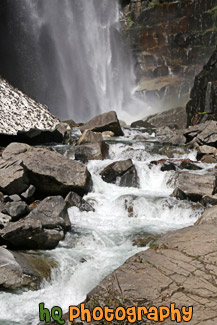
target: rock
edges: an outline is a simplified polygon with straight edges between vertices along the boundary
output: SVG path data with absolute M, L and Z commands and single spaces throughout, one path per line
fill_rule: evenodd
M 93 119 L 86 123 L 80 128 L 81 132 L 83 132 L 86 130 L 90 130 L 94 132 L 99 132 L 110 131 L 114 132 L 115 136 L 123 136 L 123 132 L 121 128 L 115 111 L 110 111 L 110 112 L 99 115 L 93 118 Z
M 9 196 L 9 201 L 12 202 L 17 202 L 22 201 L 20 196 L 16 194 Z
M 215 156 L 213 155 L 205 155 L 201 158 L 201 162 L 210 164 L 214 164 L 217 163 L 217 160 Z
M 11 217 L 3 213 L 0 213 L 0 229 L 4 228 L 11 220 Z
M 16 249 L 54 249 L 58 245 L 59 241 L 64 239 L 66 231 L 70 229 L 70 222 L 67 211 L 67 207 L 62 197 L 58 196 L 56 197 L 49 197 L 42 201 L 27 217 L 20 220 L 16 222 L 10 223 L 0 231 L 0 235 L 2 239 L 7 245 L 9 248 Z
M 146 118 L 146 122 L 153 124 L 154 126 L 158 128 L 163 127 L 161 128 L 169 127 L 174 128 L 174 125 L 176 125 L 178 129 L 185 129 L 187 124 L 187 116 L 186 111 L 184 107 L 176 107 L 178 108 L 173 108 L 167 111 L 150 116 Z
M 106 131 L 102 132 L 102 134 L 103 138 L 112 137 L 114 137 L 115 133 L 114 135 L 114 132 L 110 131 Z
M 185 136 L 183 134 L 183 130 L 178 130 L 176 131 L 172 130 L 168 127 L 161 127 L 156 129 L 156 134 L 157 136 L 163 138 L 159 140 L 163 143 L 174 145 L 181 145 L 185 144 L 186 140 Z
M 201 198 L 205 195 L 210 195 L 214 194 L 215 182 L 215 176 L 207 175 L 201 175 L 184 172 L 180 173 L 178 173 L 176 180 L 176 188 L 174 191 L 172 195 L 179 199 L 183 200 L 188 198 L 192 201 L 200 201 Z
M 21 202 L 10 202 L 6 204 L 6 209 L 7 213 L 11 216 L 13 222 L 18 220 L 23 216 L 27 215 L 29 213 L 29 209 L 28 205 L 24 202 L 20 201 Z
M 217 253 L 217 225 L 204 224 L 196 226 L 187 228 L 167 233 L 150 246 L 154 247 L 139 253 L 128 259 L 124 264 L 109 275 L 102 281 L 89 293 L 85 302 L 85 308 L 89 308 L 92 311 L 95 306 L 115 308 L 122 306 L 126 308 L 130 306 L 146 306 L 148 309 L 151 306 L 171 306 L 171 300 L 175 305 L 177 309 L 183 306 L 193 306 L 193 315 L 191 323 L 194 325 L 200 324 L 210 324 L 210 316 L 216 323 L 217 317 L 217 312 L 215 308 L 216 284 L 213 274 L 217 274 L 217 267 L 216 263 Z M 140 324 L 151 324 L 153 321 L 148 321 L 145 314 Z M 164 324 L 171 324 L 170 317 L 164 320 Z
M 198 152 L 202 154 L 217 154 L 217 149 L 211 146 L 205 145 L 201 146 L 198 147 Z
M 75 159 L 78 160 L 82 161 L 84 163 L 88 161 L 89 160 L 104 160 L 108 155 L 109 146 L 103 140 L 102 142 L 88 143 L 77 146 L 75 150 Z
M 88 143 L 92 143 L 103 142 L 103 138 L 102 134 L 90 131 L 91 130 L 85 130 L 84 132 L 78 141 L 77 145 L 87 144 Z
M 71 129 L 72 128 L 73 128 L 77 126 L 76 122 L 75 122 L 72 120 L 66 120 L 62 122 L 65 123 L 69 125 Z
M 15 159 L 21 154 L 27 152 L 29 150 L 31 150 L 31 147 L 28 145 L 24 143 L 21 143 L 13 142 L 6 147 L 2 153 L 2 157 L 4 160 L 8 160 L 12 158 Z
M 78 208 L 81 211 L 91 212 L 89 211 L 95 212 L 95 209 L 86 201 L 76 193 L 72 192 L 70 192 L 65 199 L 66 205 L 67 203 L 67 208 L 74 207 L 74 206 Z
M 146 121 L 142 120 L 138 120 L 140 121 L 136 121 L 131 124 L 131 128 L 139 128 L 152 129 L 156 127 L 154 126 L 150 123 Z
M 208 121 L 204 123 L 202 123 L 198 126 L 193 127 L 189 128 L 187 132 L 183 133 L 186 138 L 188 143 L 193 143 L 191 142 L 197 143 L 197 145 L 202 147 L 205 152 L 205 154 L 208 149 L 207 146 L 216 147 L 217 147 L 217 122 L 215 121 Z M 206 145 L 205 147 L 203 146 Z
M 45 278 L 49 278 L 51 272 L 51 268 L 55 266 L 55 263 L 36 255 L 29 255 L 22 253 L 13 252 L 6 249 L 0 246 L 0 284 L 1 288 L 8 290 L 14 290 L 22 288 L 35 289 L 39 289 L 40 284 Z
M 216 194 L 214 195 L 206 195 L 202 197 L 201 203 L 205 205 L 205 206 L 207 205 L 211 205 L 209 204 L 213 205 L 217 205 L 217 196 Z
M 105 182 L 110 183 L 117 184 L 122 187 L 137 187 L 139 186 L 139 182 L 136 169 L 134 165 L 133 164 L 131 159 L 128 160 L 115 162 L 106 167 L 100 174 Z
M 16 173 L 13 177 L 18 174 L 19 178 L 19 184 L 13 182 L 12 184 L 7 182 L 2 190 L 5 194 L 14 194 L 13 192 L 20 194 L 26 191 L 29 186 L 29 183 L 35 186 L 38 192 L 43 195 L 59 195 L 66 196 L 70 191 L 74 191 L 82 195 L 90 190 L 92 185 L 91 176 L 86 166 L 80 163 L 63 156 L 61 154 L 45 149 L 28 147 L 27 151 L 14 156 L 22 162 L 22 168 L 19 164 L 18 168 L 13 161 L 6 164 L 11 164 L 10 178 L 9 179 L 11 182 L 11 173 L 13 176 L 13 171 L 16 167 L 19 173 Z M 5 150 L 3 154 L 7 153 L 7 156 L 13 158 L 13 148 L 11 143 Z M 2 171 L 2 179 L 4 180 L 5 176 L 5 168 Z M 1 168 L 0 170 L 0 182 L 1 180 Z M 25 177 L 27 177 L 28 174 L 28 183 Z M 9 169 L 7 166 L 6 173 Z M 10 184 L 10 192 L 8 188 Z
M 3 108 L 0 113 L 0 139 L 1 145 L 5 145 L 3 140 L 5 139 L 4 136 L 11 135 L 17 135 L 18 130 L 22 130 L 27 131 L 32 128 L 41 129 L 53 129 L 60 121 L 50 113 L 45 105 L 40 104 L 35 101 L 22 93 L 22 92 L 14 88 L 4 79 L 0 78 L 0 106 Z
M 34 199 L 34 195 L 36 191 L 36 190 L 35 186 L 31 185 L 30 185 L 28 189 L 25 192 L 21 193 L 21 195 L 22 199 L 26 201 L 26 202 L 30 202 Z
M 183 160 L 185 161 L 182 161 L 179 167 L 180 169 L 195 170 L 199 170 L 203 169 L 201 167 L 196 165 L 196 164 L 191 162 L 187 160 Z
M 176 171 L 177 169 L 177 167 L 174 163 L 170 162 L 166 162 L 164 163 L 163 163 L 161 167 L 161 171 Z
M 191 91 L 190 97 L 191 98 L 186 107 L 188 119 L 187 124 L 188 126 L 198 124 L 207 120 L 212 119 L 216 120 L 217 108 L 216 102 L 217 90 L 217 51 L 216 49 L 208 62 L 204 67 L 202 71 L 195 77 L 194 85 Z
M 204 211 L 202 215 L 198 220 L 196 223 L 196 225 L 205 224 L 213 224 L 217 225 L 217 206 L 213 206 L 213 207 L 208 208 Z
M 26 171 L 24 169 L 21 165 L 21 162 L 8 161 L 4 161 L 2 158 L 0 161 L 0 189 L 4 194 L 11 195 L 16 194 L 20 194 L 25 191 L 28 187 L 29 186 L 29 182 Z

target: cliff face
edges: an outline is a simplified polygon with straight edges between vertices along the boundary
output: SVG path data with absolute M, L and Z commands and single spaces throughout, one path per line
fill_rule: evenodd
M 185 104 L 188 99 L 195 75 L 200 71 L 214 50 L 217 42 L 217 0 L 171 0 L 163 1 L 131 0 L 124 7 L 124 16 L 123 20 L 124 32 L 126 40 L 133 50 L 136 57 L 136 73 L 139 85 L 139 94 L 156 103 L 160 101 L 160 105 L 168 108 L 174 106 Z

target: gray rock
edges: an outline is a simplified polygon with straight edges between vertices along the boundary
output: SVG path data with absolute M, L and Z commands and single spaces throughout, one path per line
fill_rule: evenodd
M 80 145 L 90 143 L 103 142 L 103 137 L 101 133 L 93 132 L 89 130 L 85 130 L 82 135 L 78 141 L 77 145 Z
M 11 164 L 10 179 L 8 175 L 10 181 L 13 174 L 13 169 L 17 167 L 18 171 L 14 176 L 18 174 L 19 178 L 19 183 L 10 183 L 6 177 L 7 182 L 2 190 L 7 194 L 14 194 L 13 191 L 18 194 L 25 192 L 29 186 L 29 182 L 36 187 L 37 191 L 44 195 L 67 195 L 69 191 L 75 191 L 82 195 L 90 190 L 92 185 L 91 176 L 86 166 L 76 161 L 67 158 L 58 153 L 45 149 L 28 147 L 29 149 L 25 152 L 16 155 L 16 159 L 22 160 L 22 167 L 13 161 L 8 161 L 7 164 Z M 10 157 L 13 158 L 13 148 L 10 144 L 5 150 L 6 152 L 10 151 Z M 2 179 L 4 180 L 5 176 L 3 172 L 6 166 L 2 172 Z M 0 180 L 1 182 L 1 168 L 0 170 Z M 26 179 L 28 173 L 28 183 Z M 8 166 L 6 172 L 9 169 Z
M 187 118 L 186 109 L 183 107 L 176 107 L 178 108 L 173 108 L 164 112 L 153 115 L 146 118 L 146 121 L 158 128 L 161 127 L 168 127 L 174 128 L 175 125 L 178 129 L 185 129 L 187 124 Z
M 214 207 L 207 208 L 204 212 L 200 218 L 196 223 L 196 225 L 205 224 L 213 224 L 217 225 L 217 206 L 212 206 Z
M 16 162 L 12 161 L 6 161 L 2 159 L 1 161 L 0 159 L 0 189 L 4 194 L 11 195 L 16 194 L 20 194 L 26 190 L 28 188 L 29 184 L 29 180 L 26 172 L 19 161 Z
M 65 199 L 66 205 L 67 203 L 67 208 L 74 207 L 74 206 L 78 208 L 79 208 L 80 211 L 85 211 L 87 212 L 92 211 L 94 212 L 95 210 L 91 205 L 76 193 L 72 192 L 70 192 Z
M 29 212 L 29 208 L 27 204 L 25 202 L 21 201 L 19 202 L 10 202 L 6 204 L 6 210 L 8 214 L 12 217 L 12 221 L 16 221 L 22 217 L 23 216 L 27 215 Z
M 84 163 L 90 160 L 103 160 L 108 157 L 109 146 L 103 140 L 102 142 L 90 143 L 83 144 L 76 147 L 75 152 L 75 159 L 84 162 Z
M 139 186 L 139 182 L 136 169 L 134 165 L 133 164 L 131 159 L 128 160 L 115 162 L 106 167 L 100 174 L 105 182 L 115 184 L 116 182 L 119 186 L 126 187 L 137 187 Z
M 9 197 L 10 201 L 13 202 L 17 202 L 22 201 L 21 197 L 19 195 L 15 194 L 10 196 Z
M 187 160 L 183 160 L 180 165 L 179 167 L 180 169 L 195 170 L 201 170 L 202 168 L 194 163 L 191 162 Z
M 13 142 L 6 147 L 2 153 L 2 157 L 5 161 L 6 160 L 13 158 L 15 160 L 19 155 L 28 151 L 29 150 L 31 150 L 31 147 L 28 145 L 24 143 L 21 143 Z M 19 161 L 19 158 L 18 159 Z
M 22 253 L 13 252 L 6 249 L 0 246 L 0 287 L 4 289 L 10 290 L 14 290 L 22 288 L 37 289 L 43 279 L 49 278 L 51 272 L 52 266 L 55 266 L 55 263 L 39 256 L 35 255 L 29 255 Z
M 25 201 L 30 202 L 33 200 L 35 192 L 36 192 L 36 190 L 35 186 L 31 185 L 30 185 L 28 189 L 23 193 L 21 193 L 21 196 Z
M 88 122 L 84 124 L 84 125 L 80 127 L 81 132 L 83 132 L 86 130 L 90 130 L 96 132 L 112 131 L 117 136 L 123 136 L 123 132 L 121 128 L 120 124 L 115 111 L 110 111 L 110 112 L 99 115 L 95 117 Z
M 214 194 L 215 182 L 216 179 L 215 176 L 207 175 L 200 175 L 191 173 L 183 172 L 182 173 L 178 173 L 176 180 L 176 188 L 173 193 L 172 195 L 179 199 L 183 200 L 188 198 L 189 199 L 196 202 L 196 201 L 200 201 L 201 198 L 205 195 L 210 195 Z
M 0 229 L 4 228 L 11 220 L 11 217 L 10 216 L 3 213 L 0 213 Z
M 137 120 L 139 121 L 136 121 L 131 124 L 131 128 L 142 128 L 149 129 L 153 129 L 156 127 L 154 126 L 150 123 L 146 121 L 142 120 Z
M 9 248 L 18 249 L 54 249 L 58 245 L 59 241 L 64 239 L 66 231 L 70 229 L 70 221 L 68 216 L 66 203 L 62 197 L 58 196 L 59 197 L 49 197 L 42 201 L 27 217 L 16 222 L 10 223 L 4 228 L 0 231 L 0 235 Z
M 217 154 L 217 149 L 211 146 L 205 145 L 201 146 L 198 147 L 198 152 L 202 154 Z

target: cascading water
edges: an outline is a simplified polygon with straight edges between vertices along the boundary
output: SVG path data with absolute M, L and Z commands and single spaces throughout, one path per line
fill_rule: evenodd
M 60 306 L 66 313 L 69 305 L 74 305 L 84 301 L 86 294 L 90 291 L 108 274 L 125 262 L 127 258 L 146 248 L 137 246 L 137 242 L 151 236 L 159 235 L 169 230 L 179 229 L 193 224 L 201 214 L 202 210 L 199 206 L 188 201 L 179 201 L 169 196 L 173 191 L 173 179 L 176 172 L 162 172 L 159 165 L 149 169 L 150 161 L 167 157 L 159 153 L 165 147 L 156 142 L 154 135 L 144 134 L 142 130 L 124 129 L 125 137 L 114 138 L 110 142 L 109 159 L 102 161 L 90 161 L 87 165 L 93 180 L 93 190 L 85 198 L 94 208 L 96 212 L 82 212 L 74 206 L 68 210 L 72 225 L 72 231 L 68 233 L 64 241 L 60 243 L 56 249 L 48 252 L 43 250 L 42 254 L 56 261 L 58 267 L 53 270 L 51 281 L 45 281 L 37 291 L 23 291 L 16 293 L 0 292 L 0 324 L 9 325 L 37 325 L 39 320 L 38 304 L 44 302 L 46 307 Z M 115 161 L 131 158 L 136 167 L 139 179 L 139 188 L 128 188 L 120 187 L 116 184 L 105 183 L 99 174 L 106 166 Z M 196 151 L 174 150 L 174 158 L 186 157 L 195 160 Z M 73 159 L 73 146 L 54 146 L 54 150 L 61 152 Z M 79 138 L 80 130 L 74 130 L 74 137 Z M 145 142 L 136 140 L 135 139 L 143 137 L 150 140 Z M 201 170 L 199 174 L 205 172 Z
M 10 28 L 9 37 L 13 39 L 13 49 L 17 60 L 11 79 L 18 77 L 16 86 L 34 97 L 39 101 L 48 104 L 50 111 L 62 119 L 72 118 L 78 121 L 84 121 L 100 113 L 111 110 L 116 110 L 120 118 L 129 119 L 130 111 L 134 118 L 140 112 L 141 117 L 146 116 L 146 105 L 134 97 L 135 81 L 133 62 L 130 52 L 124 45 L 121 39 L 119 19 L 119 5 L 118 0 L 14 0 L 7 0 L 9 14 L 13 27 Z M 128 111 L 128 116 L 124 113 Z

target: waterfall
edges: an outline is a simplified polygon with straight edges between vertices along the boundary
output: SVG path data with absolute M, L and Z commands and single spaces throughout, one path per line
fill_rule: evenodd
M 15 40 L 16 45 L 15 50 L 17 62 L 14 72 L 21 76 L 17 86 L 38 100 L 48 105 L 51 112 L 63 119 L 71 118 L 77 121 L 85 121 L 100 113 L 111 110 L 116 110 L 120 116 L 126 119 L 124 112 L 128 111 L 135 118 L 136 110 L 145 116 L 145 104 L 136 99 L 133 95 L 136 86 L 135 81 L 133 60 L 130 52 L 123 43 L 121 38 L 119 18 L 120 13 L 118 0 L 7 0 L 11 14 L 14 27 L 11 32 Z

